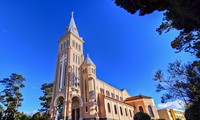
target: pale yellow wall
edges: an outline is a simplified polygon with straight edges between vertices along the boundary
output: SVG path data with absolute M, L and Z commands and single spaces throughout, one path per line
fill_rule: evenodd
M 169 110 L 174 120 L 176 120 L 178 118 L 182 120 L 186 120 L 185 115 L 184 117 L 184 112 L 181 110 L 171 109 Z
M 170 109 L 165 109 L 161 110 L 158 110 L 158 111 L 160 118 L 162 118 L 166 120 L 173 120 L 172 116 L 169 110 Z
M 110 119 L 121 120 L 133 120 L 134 115 L 133 112 L 133 107 L 129 105 L 123 103 L 109 98 L 106 98 L 104 99 L 105 101 L 106 117 L 106 118 Z M 107 104 L 110 103 L 111 112 L 109 114 Z M 117 108 L 117 114 L 115 114 L 114 107 L 115 104 Z M 123 115 L 122 114 L 121 116 L 120 107 L 122 107 Z M 127 113 L 128 116 L 126 116 L 125 109 L 126 107 Z M 130 116 L 130 112 L 131 110 L 132 117 Z
M 104 82 L 98 79 L 96 79 L 96 84 L 97 82 L 96 86 L 97 90 L 96 90 L 98 95 L 99 92 L 100 94 L 100 88 L 103 88 L 104 89 L 104 93 L 107 97 L 106 92 L 107 91 L 111 92 L 110 93 L 110 96 L 108 97 L 112 97 L 111 93 L 114 93 L 115 97 L 116 100 L 116 95 L 120 96 L 119 97 L 119 99 L 121 102 L 120 97 L 122 97 L 123 101 L 128 97 L 130 97 L 130 95 L 126 92 L 128 91 L 122 91 Z

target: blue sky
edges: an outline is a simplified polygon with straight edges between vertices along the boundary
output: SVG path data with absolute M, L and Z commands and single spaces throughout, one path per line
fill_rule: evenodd
M 91 58 L 97 67 L 97 76 L 104 81 L 120 89 L 125 88 L 132 95 L 136 95 L 141 94 L 153 97 L 157 106 L 160 102 L 161 94 L 155 93 L 155 83 L 152 79 L 155 71 L 160 68 L 164 70 L 166 69 L 169 62 L 173 62 L 177 59 L 184 62 L 189 61 L 194 58 L 188 53 L 176 53 L 170 46 L 170 41 L 179 33 L 175 30 L 167 34 L 160 35 L 154 30 L 161 24 L 163 15 L 157 12 L 153 14 L 142 17 L 135 15 L 131 15 L 124 10 L 116 6 L 112 0 L 88 0 L 86 1 L 80 0 L 14 0 L 0 0 L 0 43 L 1 47 L 0 54 L 0 79 L 7 77 L 12 73 L 17 73 L 21 74 L 26 78 L 25 87 L 22 91 L 24 99 L 22 107 L 20 107 L 20 111 L 30 112 L 41 108 L 39 98 L 42 94 L 40 88 L 43 83 L 48 83 L 54 80 L 57 53 L 58 49 L 58 41 L 63 35 L 70 19 L 71 11 L 75 11 L 74 15 L 80 36 L 82 36 L 85 42 L 84 47 L 84 54 L 89 53 Z M 2 90 L 4 86 L 0 86 L 0 90 Z

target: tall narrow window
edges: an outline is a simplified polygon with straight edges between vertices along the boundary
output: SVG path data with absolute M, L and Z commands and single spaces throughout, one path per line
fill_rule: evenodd
M 75 47 L 75 41 L 73 41 L 73 47 Z
M 143 109 L 142 105 L 141 107 L 140 105 L 139 110 L 140 112 L 144 112 Z
M 130 111 L 129 109 L 130 115 L 131 118 L 132 116 L 131 109 Z
M 150 116 L 150 117 L 154 117 L 154 114 L 151 106 L 149 104 L 148 108 Z
M 64 75 L 63 79 L 64 83 L 64 87 L 66 84 L 66 66 L 64 64 Z
M 109 114 L 111 112 L 110 105 L 108 102 L 107 105 Z
M 115 104 L 114 106 L 115 114 L 117 114 L 117 109 Z
M 59 71 L 59 89 L 61 89 L 61 78 L 62 66 L 60 64 Z
M 79 51 L 81 51 L 81 46 L 79 44 Z
M 125 107 L 125 111 L 127 117 L 128 116 L 127 109 Z
M 87 81 L 85 79 L 85 102 L 87 102 Z
M 120 106 L 120 112 L 122 116 L 123 114 L 123 112 L 121 107 Z
M 85 110 L 85 112 L 88 112 L 88 107 L 86 105 Z
M 134 105 L 133 109 L 133 113 L 135 116 L 136 112 L 136 107 Z
M 73 52 L 73 62 L 75 62 L 75 54 Z

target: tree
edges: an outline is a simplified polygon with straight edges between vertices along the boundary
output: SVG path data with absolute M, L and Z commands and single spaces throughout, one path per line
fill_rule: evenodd
M 6 88 L 1 92 L 0 93 L 1 102 L 6 108 L 4 112 L 5 114 L 5 116 L 4 116 L 6 120 L 12 120 L 14 119 L 18 109 L 22 104 L 21 102 L 23 101 L 22 94 L 20 93 L 20 89 L 25 87 L 26 86 L 22 83 L 25 81 L 25 78 L 21 75 L 14 73 L 10 75 L 10 78 L 5 78 L 2 80 L 0 80 L 0 83 L 2 83 L 2 85 Z
M 42 113 L 42 117 L 46 120 L 50 118 L 50 112 L 49 114 L 50 110 L 50 105 L 52 97 L 53 85 L 53 83 L 49 83 L 49 84 L 46 83 L 42 85 L 41 89 L 43 92 L 43 97 L 42 95 L 39 99 L 43 102 L 41 102 L 42 107 L 39 111 Z
M 186 109 L 185 114 L 185 118 L 188 120 L 200 120 L 200 104 L 193 104 L 188 108 Z
M 4 110 L 3 106 L 0 105 L 0 120 L 2 120 L 3 116 Z
M 151 118 L 147 113 L 141 112 L 139 112 L 135 114 L 134 119 L 135 120 L 151 120 Z
M 40 112 L 38 112 L 33 115 L 31 120 L 42 120 L 41 117 L 41 116 Z
M 200 61 L 195 61 L 194 63 L 182 64 L 178 61 L 177 61 L 173 63 L 169 63 L 168 70 L 167 68 L 167 73 L 170 75 L 167 77 L 166 78 L 161 70 L 159 70 L 157 71 L 154 76 L 154 80 L 158 82 L 156 88 L 156 92 L 161 92 L 161 91 L 165 92 L 161 98 L 163 103 L 169 100 L 176 99 L 180 99 L 184 100 L 185 103 L 188 107 L 188 102 L 191 103 L 200 103 Z
M 23 113 L 24 112 L 17 112 L 17 116 L 16 116 L 15 120 L 31 120 L 32 117 Z
M 189 52 L 196 55 L 199 59 L 200 57 L 200 15 L 199 17 L 200 9 L 200 1 L 198 0 L 184 0 L 184 3 L 183 0 L 115 0 L 115 4 L 118 6 L 123 8 L 132 14 L 139 12 L 139 15 L 142 16 L 153 13 L 155 11 L 162 11 L 164 16 L 163 21 L 159 28 L 156 30 L 160 35 L 164 32 L 166 33 L 173 29 L 179 30 L 180 32 L 179 34 L 171 43 L 172 48 L 176 49 L 178 53 L 179 52 L 182 51 Z

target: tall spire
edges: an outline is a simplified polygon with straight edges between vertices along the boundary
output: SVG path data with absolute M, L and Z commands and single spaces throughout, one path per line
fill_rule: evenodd
M 69 25 L 67 29 L 67 32 L 71 32 L 77 36 L 79 37 L 78 30 L 75 23 L 74 18 L 74 11 L 72 11 L 71 15 L 71 19 Z

